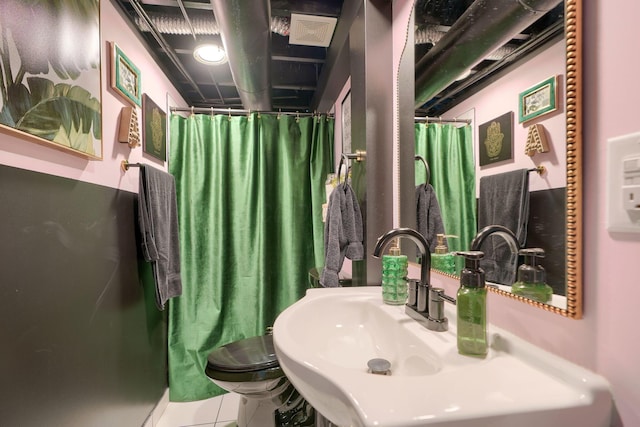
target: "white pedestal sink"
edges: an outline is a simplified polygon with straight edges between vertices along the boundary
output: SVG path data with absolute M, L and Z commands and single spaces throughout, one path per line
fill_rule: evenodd
M 380 287 L 309 289 L 305 297 L 284 311 L 274 323 L 274 341 L 279 362 L 286 375 L 308 402 L 337 426 L 367 426 L 392 427 L 419 426 L 564 427 L 569 426 L 592 427 L 609 427 L 612 402 L 608 383 L 600 376 L 534 346 L 499 328 L 488 325 L 491 346 L 488 356 L 482 359 L 459 355 L 456 346 L 455 307 L 447 305 L 450 326 L 447 332 L 428 331 L 404 313 L 404 306 L 383 305 Z M 368 374 L 367 361 L 374 358 L 383 358 L 391 362 L 391 376 Z

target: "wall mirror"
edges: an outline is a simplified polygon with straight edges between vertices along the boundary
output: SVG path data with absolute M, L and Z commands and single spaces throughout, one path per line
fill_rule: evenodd
M 545 303 L 515 295 L 511 291 L 510 283 L 494 283 L 488 288 L 494 292 L 567 317 L 580 318 L 582 314 L 581 244 L 581 0 L 547 0 L 507 1 L 503 0 L 443 2 L 416 0 L 413 13 L 416 31 L 414 51 L 405 50 L 415 64 L 415 117 L 430 117 L 404 126 L 414 126 L 405 135 L 413 134 L 417 141 L 421 132 L 420 126 L 461 127 L 460 121 L 466 120 L 473 153 L 473 188 L 465 203 L 471 204 L 479 216 L 481 179 L 516 170 L 530 169 L 528 186 L 529 196 L 528 230 L 524 247 L 542 247 L 547 254 L 542 263 L 554 290 L 553 299 Z M 423 165 L 404 154 L 400 175 L 402 216 L 417 225 L 417 219 L 404 211 L 416 207 L 416 186 L 426 179 Z M 552 111 L 540 113 L 521 121 L 520 102 L 525 102 L 528 95 L 536 92 L 536 85 L 552 77 L 557 104 Z M 503 125 L 501 135 L 510 143 L 511 153 L 488 163 L 480 155 L 494 122 Z M 431 165 L 431 178 L 434 187 L 453 180 L 447 163 Z M 525 154 L 526 139 L 535 140 L 538 131 L 544 136 L 548 151 L 531 155 Z M 454 199 L 461 203 L 462 193 L 456 193 Z M 454 277 L 456 272 L 435 271 Z M 468 237 L 461 248 L 468 249 Z M 403 98 L 399 101 L 405 106 L 408 101 Z M 502 105 L 498 99 L 508 98 Z M 416 180 L 407 179 L 407 173 Z

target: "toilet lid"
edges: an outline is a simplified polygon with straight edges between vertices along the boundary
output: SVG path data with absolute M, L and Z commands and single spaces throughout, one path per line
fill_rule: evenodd
M 225 372 L 244 372 L 257 371 L 271 368 L 278 367 L 278 363 L 273 344 L 273 335 L 266 335 L 264 336 L 252 337 L 233 342 L 216 349 L 209 354 L 208 359 L 207 368 Z

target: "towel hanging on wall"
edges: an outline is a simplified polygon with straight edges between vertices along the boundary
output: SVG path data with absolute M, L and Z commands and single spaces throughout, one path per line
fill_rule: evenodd
M 159 310 L 164 310 L 167 300 L 182 294 L 182 284 L 181 280 L 177 206 L 175 180 L 173 176 L 156 168 L 140 165 L 139 208 L 139 222 L 142 239 L 142 249 L 145 260 L 151 262 L 154 276 L 156 291 L 156 304 Z
M 521 247 L 525 247 L 529 214 L 529 169 L 521 169 L 504 173 L 481 177 L 478 206 L 478 230 L 490 225 L 502 225 L 514 232 Z M 515 280 L 517 267 L 517 254 L 512 254 L 507 244 L 501 236 L 490 236 L 481 249 L 486 255 L 480 263 L 486 274 L 486 280 L 507 285 L 513 284 Z
M 349 184 L 342 182 L 332 192 L 329 200 L 325 225 L 324 236 L 325 264 L 320 279 L 320 284 L 325 287 L 335 287 L 339 286 L 338 274 L 342 267 L 345 257 L 354 260 L 360 260 L 364 257 L 362 216 L 355 193 Z

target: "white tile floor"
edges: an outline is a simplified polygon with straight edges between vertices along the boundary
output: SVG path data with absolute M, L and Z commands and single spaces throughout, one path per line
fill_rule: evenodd
M 235 427 L 240 399 L 240 395 L 233 393 L 228 393 L 220 396 L 205 400 L 190 402 L 170 402 L 162 415 L 158 421 L 155 427 Z

